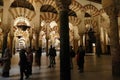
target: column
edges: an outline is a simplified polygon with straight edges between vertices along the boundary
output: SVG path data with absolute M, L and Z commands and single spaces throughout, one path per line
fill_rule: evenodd
M 9 17 L 9 13 L 8 15 L 9 11 L 8 10 L 10 5 L 10 1 L 6 0 L 4 0 L 3 13 L 2 22 L 2 26 L 1 27 L 3 31 L 3 39 L 2 52 L 2 56 L 3 56 L 5 48 L 7 48 L 7 41 L 8 33 L 10 30 L 10 26 L 7 25 L 10 25 Z
M 7 42 L 8 36 L 8 32 L 3 32 L 3 38 L 2 51 L 2 57 L 4 53 L 4 52 L 7 47 Z
M 38 49 L 39 45 L 39 32 L 36 32 L 35 35 L 35 49 Z
M 96 30 L 96 54 L 99 58 L 102 53 L 101 41 L 100 36 L 100 16 L 98 16 L 98 26 L 95 27 L 97 27 Z
M 75 53 L 77 53 L 78 47 L 78 39 L 74 39 L 74 49 Z
M 12 55 L 13 53 L 12 54 L 13 49 L 13 41 L 14 35 L 10 34 L 10 50 Z
M 35 37 L 36 37 L 35 42 L 35 48 L 38 49 L 39 45 L 39 38 L 40 26 L 40 8 L 41 4 L 38 2 L 36 2 L 35 7 L 36 5 L 35 10 L 36 15 L 33 20 L 34 27 Z
M 30 46 L 28 47 L 32 48 L 32 41 L 33 37 L 31 33 L 29 36 L 29 38 Z
M 116 7 L 115 9 L 115 6 L 108 6 L 110 7 L 106 8 L 106 11 L 110 19 L 110 45 L 111 49 L 112 61 L 112 72 L 113 76 L 119 76 L 120 74 L 120 55 L 119 57 L 120 54 L 119 49 L 120 51 L 119 39 L 119 35 L 118 20 L 118 15 L 117 17 L 118 13 L 119 9 L 118 11 Z
M 80 45 L 86 46 L 85 45 L 83 41 L 83 34 L 79 34 L 80 38 Z
M 56 0 L 57 2 L 56 3 L 59 8 L 59 13 L 60 27 L 60 80 L 71 80 L 70 64 L 70 60 L 69 49 L 69 26 L 68 21 L 69 23 L 68 16 L 68 12 L 70 3 L 71 5 L 71 0 Z
M 45 24 L 46 30 L 46 56 L 48 56 L 48 52 L 49 40 L 49 32 L 50 34 L 49 30 L 50 26 L 50 21 L 46 21 L 46 26 Z

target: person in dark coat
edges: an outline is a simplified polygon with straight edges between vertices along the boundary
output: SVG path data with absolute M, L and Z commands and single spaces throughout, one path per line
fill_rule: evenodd
M 75 57 L 75 53 L 72 46 L 70 46 L 70 59 L 71 69 L 73 69 L 73 58 Z
M 30 47 L 27 49 L 27 57 L 28 67 L 28 71 L 29 75 L 32 75 L 32 69 L 33 57 L 33 53 Z
M 55 58 L 57 54 L 56 55 L 56 50 L 54 46 L 53 48 L 53 64 L 56 64 Z
M 84 50 L 82 45 L 80 45 L 79 49 L 78 47 L 77 56 L 77 61 L 78 69 L 81 71 L 79 72 L 84 72 L 84 62 L 85 50 Z
M 42 47 L 39 47 L 37 51 L 36 52 L 36 63 L 39 67 L 39 69 L 41 65 L 41 61 L 42 51 Z
M 6 47 L 5 52 L 1 60 L 3 61 L 3 67 L 2 76 L 5 77 L 9 77 L 9 73 L 11 62 L 11 58 L 12 56 L 9 49 L 7 48 Z
M 54 55 L 54 50 L 52 46 L 51 44 L 48 55 L 49 57 L 50 63 L 48 67 L 49 68 L 55 67 L 54 66 L 54 58 L 55 60 Z
M 25 73 L 26 79 L 29 78 L 28 69 L 27 71 L 28 67 L 27 69 L 28 65 L 27 58 L 25 52 L 26 54 L 26 50 L 25 49 L 21 49 L 19 54 L 20 56 L 19 55 L 20 59 L 19 61 L 20 71 L 20 80 L 23 80 L 24 76 Z

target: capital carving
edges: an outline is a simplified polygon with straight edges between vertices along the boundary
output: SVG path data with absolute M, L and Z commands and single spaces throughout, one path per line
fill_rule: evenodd
M 59 10 L 62 11 L 70 9 L 69 8 L 70 3 L 71 5 L 71 0 L 56 0 L 56 5 L 57 5 Z

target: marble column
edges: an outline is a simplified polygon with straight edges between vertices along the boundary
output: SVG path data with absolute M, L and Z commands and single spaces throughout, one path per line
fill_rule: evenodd
M 28 47 L 32 48 L 32 42 L 33 36 L 31 34 L 29 37 L 30 46 Z
M 35 48 L 38 49 L 39 45 L 39 38 L 40 26 L 40 8 L 41 4 L 38 2 L 36 2 L 35 7 L 35 11 L 36 15 L 33 19 L 32 21 L 33 21 L 34 26 L 34 30 L 36 39 L 34 40 L 36 40 L 35 43 Z
M 69 26 L 68 21 L 69 23 L 68 16 L 68 12 L 70 3 L 71 5 L 71 0 L 56 0 L 56 3 L 59 9 L 59 13 L 60 27 L 60 80 L 71 80 L 70 64 L 70 60 L 69 47 Z
M 12 54 L 13 49 L 13 43 L 14 35 L 10 35 L 10 50 L 12 55 L 13 53 Z
M 36 32 L 35 35 L 35 49 L 38 49 L 39 45 L 39 33 Z
M 100 26 L 100 17 L 99 15 L 97 19 L 98 21 L 98 25 L 95 27 L 97 27 L 96 30 L 96 37 L 95 35 L 96 39 L 96 54 L 99 58 L 102 53 L 101 41 L 100 34 L 100 29 L 101 31 Z
M 80 45 L 85 46 L 84 42 L 83 41 L 83 34 L 79 34 L 80 38 Z
M 75 53 L 77 53 L 78 47 L 78 39 L 74 39 L 74 49 Z
M 4 32 L 3 34 L 3 38 L 2 51 L 2 57 L 4 53 L 6 48 L 7 48 L 7 44 L 8 36 L 8 32 Z
M 110 6 L 104 10 L 107 12 L 107 13 L 110 19 L 110 44 L 112 59 L 112 72 L 113 76 L 119 76 L 120 74 L 120 55 L 119 57 L 120 54 L 119 49 L 120 51 L 119 39 L 119 35 L 118 20 L 118 13 L 119 9 L 118 11 L 117 9 L 114 4 L 114 6 L 110 5 L 112 6 Z
M 7 43 L 8 33 L 10 30 L 10 25 L 9 27 L 10 23 L 10 18 L 8 12 L 9 14 L 9 10 L 8 10 L 10 5 L 10 1 L 6 0 L 4 0 L 3 13 L 4 15 L 2 17 L 2 23 L 1 27 L 3 31 L 3 39 L 2 52 L 2 56 L 3 56 L 5 48 L 7 48 Z

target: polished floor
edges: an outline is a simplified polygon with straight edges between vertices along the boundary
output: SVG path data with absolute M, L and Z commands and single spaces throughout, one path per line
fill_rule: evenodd
M 112 77 L 112 74 L 111 69 L 112 71 L 111 62 L 111 56 L 109 55 L 103 55 L 99 58 L 94 55 L 88 56 L 89 55 L 85 56 L 85 62 L 84 71 L 85 69 L 84 73 L 79 73 L 79 70 L 78 72 L 77 67 L 75 59 L 73 60 L 74 64 L 74 68 L 71 71 L 71 80 L 120 80 L 120 78 Z M 55 68 L 48 68 L 49 63 L 49 59 L 46 57 L 44 53 L 43 53 L 42 57 L 42 61 L 41 61 L 42 63 L 41 68 L 38 67 L 33 64 L 33 73 L 29 78 L 28 80 L 60 80 L 60 70 L 59 65 L 60 61 L 59 58 L 59 54 L 57 55 L 56 60 L 56 64 Z M 12 60 L 11 59 L 12 63 L 12 64 L 10 72 L 10 77 L 8 78 L 4 78 L 1 76 L 2 70 L 2 65 L 0 68 L 0 80 L 19 80 L 20 76 L 19 72 L 19 68 L 18 64 L 19 58 L 18 54 L 14 54 L 16 55 L 13 55 Z

